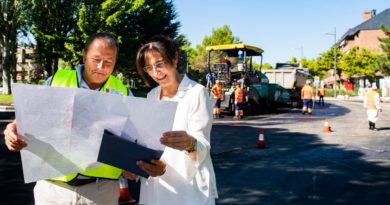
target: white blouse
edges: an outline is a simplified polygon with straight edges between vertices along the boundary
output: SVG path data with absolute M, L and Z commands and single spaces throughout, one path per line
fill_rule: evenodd
M 158 177 L 141 178 L 141 183 L 140 204 L 155 205 L 210 205 L 215 203 L 215 198 L 218 198 L 215 175 L 210 154 L 210 135 L 212 124 L 212 102 L 205 87 L 191 80 L 185 74 L 175 96 L 172 100 L 178 102 L 173 128 L 176 131 L 183 130 L 196 139 L 197 157 L 196 161 L 192 160 L 185 152 L 167 147 L 166 147 L 162 157 L 167 164 L 166 171 L 162 176 Z M 148 93 L 147 99 L 153 99 L 160 100 L 160 87 L 156 87 Z

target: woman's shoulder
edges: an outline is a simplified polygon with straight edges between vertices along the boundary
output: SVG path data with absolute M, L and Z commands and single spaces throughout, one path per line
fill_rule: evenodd
M 188 89 L 189 87 L 188 91 L 191 92 L 197 92 L 197 93 L 201 92 L 205 92 L 206 90 L 206 88 L 202 85 L 187 77 L 188 83 Z

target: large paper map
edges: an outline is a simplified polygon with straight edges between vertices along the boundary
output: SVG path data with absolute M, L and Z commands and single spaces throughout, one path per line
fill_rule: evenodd
M 163 150 L 164 146 L 160 144 L 159 139 L 163 133 L 172 129 L 177 103 L 164 101 L 151 100 L 135 97 L 126 97 L 98 92 L 85 89 L 69 88 L 63 88 L 44 86 L 20 84 L 16 83 L 12 86 L 18 133 L 27 138 L 28 146 L 21 151 L 24 177 L 26 183 L 80 172 L 94 168 L 100 165 L 97 159 L 104 129 L 108 130 L 116 135 L 153 149 Z

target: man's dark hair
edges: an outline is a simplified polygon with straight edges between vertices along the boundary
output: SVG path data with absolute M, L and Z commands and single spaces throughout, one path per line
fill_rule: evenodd
M 101 33 L 96 33 L 90 37 L 87 41 L 85 46 L 83 50 L 84 54 L 88 53 L 89 48 L 93 41 L 97 39 L 101 39 L 105 41 L 106 44 L 110 47 L 115 48 L 116 52 L 117 57 L 118 56 L 119 50 L 119 46 L 117 41 L 115 37 L 111 34 L 103 32 L 99 32 Z

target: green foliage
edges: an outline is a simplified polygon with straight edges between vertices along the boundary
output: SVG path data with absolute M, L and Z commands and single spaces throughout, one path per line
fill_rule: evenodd
M 354 48 L 349 51 L 348 53 L 343 55 L 339 49 L 336 49 L 336 58 L 337 74 L 345 76 L 349 78 L 354 75 L 363 75 L 369 78 L 369 79 L 373 79 L 374 77 L 377 65 L 377 55 L 365 49 L 359 50 L 359 51 Z M 323 53 L 316 59 L 306 60 L 308 59 L 302 59 L 302 66 L 308 69 L 312 76 L 318 76 L 323 79 L 326 75 L 328 70 L 334 69 L 334 52 L 333 48 Z
M 341 58 L 341 61 L 339 66 L 342 70 L 344 75 L 348 77 L 346 78 L 351 78 L 351 76 L 356 75 L 363 75 L 368 78 L 368 79 L 373 80 L 375 76 L 375 71 L 374 66 L 376 62 L 377 59 L 375 54 L 365 49 L 359 50 L 359 51 L 355 48 L 353 48 L 346 54 Z
M 321 76 L 325 76 L 328 70 L 333 69 L 334 69 L 334 63 L 335 65 L 334 56 L 334 47 L 326 52 L 322 53 L 317 59 L 316 73 L 317 71 L 320 77 Z M 338 74 L 340 74 L 340 70 L 338 69 L 340 61 L 340 59 L 342 56 L 342 54 L 339 48 L 337 48 L 336 51 L 336 69 Z
M 390 27 L 386 27 L 382 26 L 381 28 L 384 33 L 385 33 L 386 37 L 384 38 L 379 38 L 379 40 L 381 43 L 381 47 L 383 51 L 383 55 L 378 56 L 377 62 L 377 69 L 381 71 L 382 73 L 386 75 L 390 75 Z
M 0 104 L 6 105 L 11 104 L 13 103 L 13 99 L 12 95 L 4 95 L 0 93 L 0 102 L 1 102 Z
M 298 61 L 296 57 L 292 57 L 290 61 L 286 62 L 289 63 L 298 63 Z
M 108 0 L 103 2 L 94 0 L 96 1 L 84 1 L 78 13 L 77 26 L 75 32 L 69 37 L 73 40 L 65 47 L 70 51 L 66 57 L 69 61 L 76 62 L 81 59 L 81 51 L 85 42 L 88 37 L 97 32 L 109 32 L 113 34 L 118 38 L 120 46 L 119 56 L 116 68 L 116 73 L 122 73 L 126 79 L 132 79 L 140 77 L 136 74 L 135 61 L 135 56 L 138 49 L 141 45 L 153 36 L 157 34 L 164 34 L 174 38 L 177 37 L 177 32 L 180 25 L 179 22 L 175 21 L 177 15 L 174 9 L 173 1 L 149 0 Z M 144 82 L 150 86 L 150 79 L 144 77 Z
M 213 28 L 211 36 L 205 36 L 203 40 L 202 45 L 205 46 L 217 45 L 226 44 L 239 43 L 240 41 L 238 37 L 234 37 L 232 32 L 229 26 L 227 25 L 225 25 L 220 28 L 214 29 Z
M 252 66 L 253 70 L 258 71 L 263 70 L 272 69 L 274 68 L 270 65 L 272 64 L 266 63 L 262 64 L 262 67 L 260 68 L 261 65 L 257 63 L 253 62 L 252 61 Z
M 4 84 L 3 92 L 8 94 L 11 93 L 11 80 L 16 81 L 16 61 L 17 39 L 18 34 L 25 34 L 26 23 L 25 19 L 27 15 L 26 16 L 26 11 L 29 7 L 29 1 L 25 0 L 2 0 L 0 4 L 0 69 L 2 72 L 2 81 Z
M 334 91 L 335 90 L 329 88 L 325 89 L 325 97 L 334 97 Z
M 238 37 L 233 36 L 233 34 L 229 26 L 228 25 L 224 25 L 224 26 L 212 30 L 212 34 L 209 36 L 205 36 L 202 42 L 202 45 L 197 45 L 196 48 L 195 52 L 193 56 L 192 55 L 190 61 L 194 69 L 199 70 L 202 72 L 205 72 L 207 68 L 206 62 L 207 58 L 207 54 L 206 47 L 216 45 L 227 44 L 240 43 L 240 41 Z M 221 52 L 213 52 L 213 56 L 211 56 L 211 64 L 212 64 L 216 62 L 220 59 L 224 57 L 224 54 Z
M 317 61 L 313 59 L 309 60 L 305 59 L 302 59 L 301 63 L 303 68 L 308 68 L 309 71 L 312 76 L 319 76 L 320 78 L 324 78 L 325 75 L 326 77 L 326 71 L 324 69 L 320 69 Z
M 58 68 L 58 60 L 64 57 L 66 50 L 65 43 L 70 40 L 68 39 L 71 32 L 74 31 L 76 24 L 76 20 L 75 18 L 77 10 L 80 5 L 80 1 L 75 0 L 61 1 L 50 1 L 32 0 L 31 2 L 32 6 L 29 12 L 30 29 L 35 38 L 36 42 L 34 57 L 34 61 L 47 72 L 50 77 Z
M 273 69 L 272 65 L 268 63 L 265 63 L 263 64 L 261 69 L 267 70 L 268 69 Z
M 350 96 L 355 96 L 356 95 L 355 91 L 351 90 L 339 90 L 337 91 L 337 95 L 347 96 L 345 95 Z

